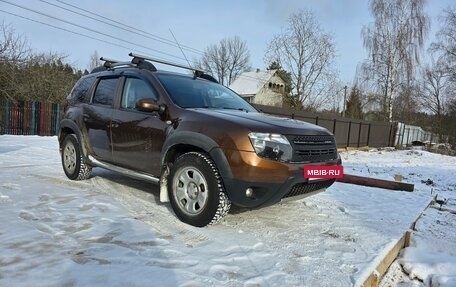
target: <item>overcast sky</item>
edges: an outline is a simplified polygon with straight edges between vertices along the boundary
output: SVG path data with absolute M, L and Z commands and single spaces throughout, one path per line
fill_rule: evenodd
M 361 28 L 374 20 L 368 11 L 368 0 L 274 0 L 252 1 L 239 0 L 223 1 L 208 0 L 200 1 L 169 0 L 163 1 L 131 0 L 127 1 L 111 0 L 0 0 L 0 10 L 19 15 L 15 16 L 0 11 L 0 21 L 12 25 L 17 33 L 24 36 L 35 51 L 40 52 L 54 51 L 68 55 L 67 61 L 81 70 L 88 66 L 90 56 L 96 50 L 100 56 L 122 60 L 128 59 L 127 53 L 131 51 L 176 62 L 185 63 L 181 52 L 177 47 L 151 39 L 157 36 L 173 41 L 172 31 L 180 44 L 202 51 L 209 45 L 216 43 L 223 38 L 237 36 L 246 41 L 250 51 L 252 67 L 265 69 L 264 55 L 269 41 L 286 26 L 288 16 L 301 8 L 313 11 L 323 29 L 333 35 L 337 52 L 336 65 L 344 83 L 350 84 L 354 77 L 357 65 L 367 57 L 362 44 Z M 133 27 L 138 34 L 140 30 L 147 32 L 147 38 L 112 26 L 120 24 L 107 25 L 57 7 L 53 5 L 85 14 L 88 14 L 76 8 L 81 8 Z M 438 17 L 443 9 L 453 4 L 452 0 L 432 0 L 426 4 L 426 13 L 431 17 L 432 25 L 429 42 L 438 28 Z M 24 17 L 98 39 L 92 39 L 18 17 Z M 200 54 L 185 49 L 186 57 L 192 60 L 196 59 Z M 91 29 L 91 31 L 70 24 L 71 23 Z M 115 38 L 126 39 L 128 43 L 119 41 Z M 41 14 L 46 14 L 56 18 L 50 18 Z M 40 14 L 25 9 L 35 10 Z M 96 15 L 88 15 L 98 19 Z M 22 6 L 21 8 L 8 3 Z

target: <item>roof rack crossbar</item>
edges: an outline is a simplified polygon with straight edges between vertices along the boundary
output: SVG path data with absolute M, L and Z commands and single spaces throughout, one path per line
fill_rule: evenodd
M 159 59 L 141 55 L 135 54 L 132 52 L 130 52 L 129 55 L 133 59 L 129 62 L 123 62 L 116 60 L 103 57 L 100 58 L 101 61 L 104 61 L 103 66 L 107 70 L 116 68 L 114 67 L 125 66 L 136 67 L 153 71 L 157 71 L 156 67 L 150 62 L 154 62 L 175 67 L 189 70 L 193 71 L 194 78 L 200 78 L 208 80 L 214 82 L 218 83 L 218 81 L 210 75 L 199 69 L 197 69 L 187 66 Z M 95 70 L 98 71 L 99 69 Z
M 197 77 L 205 79 L 214 82 L 218 83 L 218 81 L 214 78 L 203 71 L 198 69 L 183 65 L 163 60 L 146 56 L 137 54 L 130 52 L 128 56 L 133 57 L 132 62 L 133 63 L 140 62 L 146 60 L 154 62 L 171 66 L 175 67 L 189 70 L 193 71 L 195 79 Z
M 183 65 L 159 59 L 137 54 L 130 52 L 128 56 L 133 57 L 132 63 L 136 59 L 141 60 L 147 60 L 158 63 L 176 67 L 185 69 L 193 71 L 198 71 L 200 70 L 193 68 Z M 200 71 L 201 73 L 202 72 L 204 71 Z

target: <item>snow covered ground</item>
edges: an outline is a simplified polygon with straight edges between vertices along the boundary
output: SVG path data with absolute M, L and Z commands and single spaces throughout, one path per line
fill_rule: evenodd
M 343 153 L 345 172 L 389 179 L 399 174 L 406 182 L 415 183 L 415 192 L 411 193 L 336 183 L 325 192 L 309 198 L 280 204 L 254 211 L 234 210 L 220 224 L 205 228 L 195 228 L 182 223 L 174 215 L 169 205 L 159 203 L 158 188 L 151 184 L 131 179 L 106 170 L 95 169 L 90 180 L 78 182 L 67 180 L 61 168 L 56 137 L 18 136 L 2 135 L 0 140 L 0 286 L 352 286 L 361 283 L 388 247 L 396 242 L 437 193 L 439 197 L 448 199 L 445 209 L 456 210 L 456 158 L 427 153 L 422 151 L 352 151 Z M 456 215 L 448 211 L 428 208 L 417 224 L 412 247 L 405 249 L 383 282 L 385 286 L 455 286 L 456 270 Z M 422 281 L 409 279 L 402 271 L 402 267 L 414 277 Z M 430 185 L 420 182 L 431 178 L 434 184 Z

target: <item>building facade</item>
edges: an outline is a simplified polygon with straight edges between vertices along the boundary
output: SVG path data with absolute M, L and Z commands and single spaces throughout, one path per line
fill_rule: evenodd
M 283 96 L 285 92 L 285 81 L 277 74 L 277 70 L 273 70 L 261 71 L 257 69 L 256 71 L 242 73 L 229 87 L 244 98 L 249 102 L 255 104 L 265 105 L 278 107 L 282 107 L 283 103 Z

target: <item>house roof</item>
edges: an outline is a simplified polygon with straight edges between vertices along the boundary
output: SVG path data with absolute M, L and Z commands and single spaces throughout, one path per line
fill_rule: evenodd
M 261 71 L 245 72 L 238 76 L 235 81 L 228 87 L 233 90 L 240 95 L 256 95 L 260 90 L 271 78 L 275 74 L 276 70 L 271 70 Z

